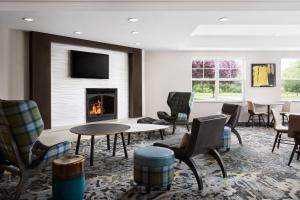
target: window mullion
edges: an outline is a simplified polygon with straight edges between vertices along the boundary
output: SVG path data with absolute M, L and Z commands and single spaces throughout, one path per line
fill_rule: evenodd
M 215 99 L 218 100 L 219 98 L 219 66 L 216 66 L 215 64 Z

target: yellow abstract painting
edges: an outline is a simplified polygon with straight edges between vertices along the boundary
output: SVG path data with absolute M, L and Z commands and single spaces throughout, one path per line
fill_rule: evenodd
M 274 87 L 276 82 L 276 73 L 275 64 L 252 64 L 252 87 Z

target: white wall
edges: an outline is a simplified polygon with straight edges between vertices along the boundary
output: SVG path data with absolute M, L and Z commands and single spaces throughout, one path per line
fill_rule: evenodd
M 26 32 L 4 28 L 0 28 L 0 99 L 27 99 L 29 96 L 29 78 L 28 55 L 28 35 Z
M 129 91 L 128 68 L 128 55 L 127 53 L 112 51 L 83 47 L 60 44 L 53 43 L 51 46 L 51 103 L 52 123 L 52 127 L 65 126 L 69 125 L 85 123 L 86 119 L 85 108 L 86 104 L 85 99 L 85 88 L 118 88 L 118 118 L 120 119 L 128 117 L 129 101 Z M 69 50 L 75 50 L 108 54 L 109 56 L 109 79 L 88 79 L 70 78 L 69 73 Z
M 191 81 L 192 73 L 191 64 L 193 59 L 212 58 L 222 59 L 223 58 L 237 58 L 245 60 L 245 83 L 244 81 L 245 100 L 252 100 L 256 102 L 265 102 L 267 101 L 276 102 L 280 101 L 280 87 L 281 83 L 280 78 L 280 72 L 281 58 L 300 58 L 300 52 L 274 51 L 270 52 L 264 51 L 259 52 L 251 51 L 219 51 L 201 51 L 197 52 L 191 51 L 147 51 L 145 60 L 146 70 L 146 116 L 155 117 L 158 110 L 169 111 L 169 109 L 166 102 L 169 91 L 191 91 L 192 85 Z M 276 87 L 270 88 L 255 88 L 251 87 L 251 71 L 250 67 L 252 63 L 276 63 L 276 78 L 277 80 Z M 192 111 L 190 119 L 196 117 L 203 116 L 220 112 L 223 102 L 195 102 L 193 105 Z M 240 121 L 246 121 L 248 117 L 247 108 L 244 102 L 239 102 L 243 107 L 243 111 L 241 115 Z M 296 102 L 292 104 L 292 112 L 300 112 L 300 104 Z

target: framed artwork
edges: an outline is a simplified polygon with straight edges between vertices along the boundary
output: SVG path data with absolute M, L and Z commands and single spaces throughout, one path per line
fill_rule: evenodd
M 268 63 L 266 64 L 252 64 L 251 67 L 251 86 L 254 87 L 275 87 L 276 85 L 276 64 L 272 63 Z

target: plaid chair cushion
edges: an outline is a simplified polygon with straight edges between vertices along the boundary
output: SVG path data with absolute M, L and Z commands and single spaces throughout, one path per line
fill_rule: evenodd
M 32 145 L 34 144 L 41 133 L 44 127 L 44 125 L 40 113 L 36 104 L 34 101 L 26 100 L 20 101 L 0 101 L 1 106 L 0 119 L 6 123 L 10 128 L 13 137 L 19 149 L 21 157 L 26 165 L 30 165 L 32 160 L 32 155 L 31 151 L 32 149 Z M 12 155 L 10 155 L 9 158 L 10 159 Z
M 52 163 L 52 161 L 66 154 L 70 150 L 71 146 L 70 142 L 64 141 L 66 142 L 59 143 L 49 147 L 43 144 L 39 141 L 36 141 L 36 142 L 33 147 L 32 151 L 33 155 L 33 160 L 31 164 L 31 167 L 34 167 L 38 165 L 42 166 L 46 166 Z
M 228 148 L 230 148 L 231 142 L 231 128 L 226 126 L 224 127 L 223 136 L 223 145 L 222 147 L 224 147 L 221 149 L 226 150 Z
M 187 119 L 187 114 L 185 113 L 178 113 L 178 116 L 176 121 L 186 121 Z
M 185 113 L 178 113 L 178 116 L 176 121 L 187 121 L 188 117 L 189 116 Z M 191 108 L 193 103 L 194 97 L 194 93 L 191 93 L 191 96 L 189 102 L 189 107 Z
M 174 154 L 172 150 L 166 148 L 160 147 L 149 146 L 147 147 L 140 148 L 134 151 L 134 178 L 135 182 L 139 185 L 150 186 L 161 187 L 170 185 L 173 179 L 174 173 Z
M 173 165 L 167 166 L 156 167 L 156 168 L 144 166 L 135 165 L 134 168 L 134 179 L 137 184 L 142 185 L 148 186 L 163 187 L 167 186 L 172 183 L 174 176 L 174 169 Z

